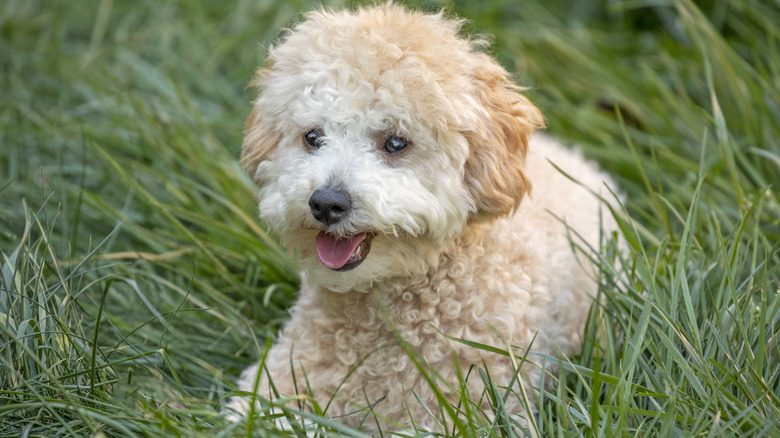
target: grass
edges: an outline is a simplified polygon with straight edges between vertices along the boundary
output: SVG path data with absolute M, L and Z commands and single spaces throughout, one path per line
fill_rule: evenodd
M 218 415 L 241 369 L 259 358 L 295 297 L 296 269 L 255 219 L 253 187 L 237 166 L 242 126 L 252 95 L 243 88 L 262 59 L 262 48 L 313 3 L 306 1 L 241 0 L 231 3 L 185 0 L 165 2 L 84 2 L 8 0 L 0 11 L 0 436 L 262 436 L 279 433 L 267 418 L 232 424 Z M 534 426 L 543 436 L 780 436 L 780 196 L 780 20 L 780 9 L 775 3 L 755 1 L 560 2 L 454 2 L 447 10 L 472 20 L 467 31 L 494 34 L 494 53 L 516 76 L 547 116 L 550 133 L 579 145 L 617 179 L 626 196 L 624 209 L 616 211 L 627 248 L 621 253 L 611 240 L 593 257 L 600 261 L 603 305 L 594 308 L 583 354 L 562 361 L 552 390 L 540 394 L 542 409 Z M 516 436 L 501 403 L 508 389 L 493 387 L 487 394 L 495 407 L 497 422 L 490 422 L 468 398 L 450 409 L 461 412 L 452 434 Z M 357 434 L 326 418 L 306 414 L 306 422 L 329 434 Z M 476 369 L 469 378 L 491 379 Z

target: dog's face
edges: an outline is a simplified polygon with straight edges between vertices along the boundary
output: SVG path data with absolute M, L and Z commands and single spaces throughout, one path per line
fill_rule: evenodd
M 414 14 L 397 6 L 387 5 L 351 13 L 313 12 L 270 52 L 266 68 L 258 73 L 254 83 L 262 89 L 246 122 L 241 164 L 260 188 L 260 215 L 298 257 L 309 280 L 335 291 L 363 289 L 386 278 L 424 272 L 443 246 L 460 234 L 468 223 L 508 213 L 516 207 L 530 186 L 522 170 L 528 135 L 542 122 L 539 112 L 508 79 L 506 72 L 488 56 L 471 50 L 475 44 L 458 37 L 460 23 L 435 15 Z

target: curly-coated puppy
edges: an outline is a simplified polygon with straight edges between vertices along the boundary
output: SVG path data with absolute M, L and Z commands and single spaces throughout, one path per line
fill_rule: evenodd
M 549 160 L 595 192 L 607 178 L 581 156 L 532 131 L 543 124 L 543 117 L 494 59 L 478 50 L 485 42 L 458 36 L 462 22 L 389 4 L 350 12 L 313 11 L 270 50 L 266 66 L 252 83 L 261 89 L 246 123 L 241 164 L 259 187 L 259 215 L 297 259 L 303 272 L 300 296 L 291 311 L 291 318 L 265 359 L 263 371 L 256 365 L 244 371 L 238 388 L 270 398 L 308 393 L 329 415 L 355 427 L 366 415 L 348 415 L 369 406 L 379 420 L 365 421 L 363 428 L 439 428 L 437 395 L 409 354 L 413 350 L 431 371 L 446 399 L 457 403 L 458 391 L 448 386 L 473 365 L 486 368 L 493 381 L 516 392 L 505 401 L 509 411 L 525 415 L 517 374 L 533 400 L 530 388 L 538 387 L 542 370 L 526 362 L 518 372 L 508 357 L 451 340 L 447 336 L 497 347 L 528 348 L 543 354 L 576 353 L 580 347 L 583 327 L 597 284 L 572 249 L 570 226 L 585 243 L 598 248 L 601 227 L 615 229 L 610 217 L 599 215 L 600 202 L 586 189 L 566 179 Z M 479 400 L 482 382 L 474 374 L 467 381 L 473 398 Z M 245 413 L 250 403 L 244 398 L 234 398 L 229 406 Z M 530 355 L 529 361 L 540 363 L 540 355 Z

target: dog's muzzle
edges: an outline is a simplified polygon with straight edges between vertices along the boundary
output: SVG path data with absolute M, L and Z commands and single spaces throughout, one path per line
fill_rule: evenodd
M 344 271 L 353 269 L 363 262 L 370 249 L 370 245 L 373 235 L 369 233 L 363 232 L 347 237 L 338 237 L 323 231 L 318 234 L 315 242 L 318 257 L 325 266 L 333 270 Z M 316 220 L 325 225 L 330 226 L 341 222 L 349 213 L 352 206 L 349 194 L 343 190 L 327 189 L 318 189 L 310 196 L 309 203 L 312 214 Z

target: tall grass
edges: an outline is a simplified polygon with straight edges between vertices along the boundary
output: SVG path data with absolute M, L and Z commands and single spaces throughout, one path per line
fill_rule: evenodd
M 243 87 L 262 60 L 262 48 L 314 3 L 240 0 L 229 4 L 188 0 L 165 2 L 84 2 L 9 0 L 0 7 L 0 432 L 0 436 L 160 436 L 265 435 L 279 432 L 267 415 L 232 425 L 219 414 L 240 370 L 260 357 L 296 294 L 295 266 L 256 220 L 252 186 L 236 164 L 243 120 L 253 95 Z M 528 425 L 520 425 L 500 407 L 504 398 L 523 389 L 492 387 L 489 376 L 476 370 L 464 378 L 483 378 L 490 391 L 468 397 L 448 409 L 461 417 L 447 428 L 454 434 L 514 436 L 531 427 L 543 435 L 780 436 L 780 196 L 780 31 L 780 7 L 767 1 L 586 2 L 454 2 L 446 10 L 471 19 L 467 31 L 495 35 L 493 52 L 516 76 L 546 115 L 551 133 L 579 145 L 617 179 L 626 196 L 624 208 L 617 210 L 624 248 L 606 235 L 604 248 L 588 254 L 600 263 L 601 304 L 593 309 L 582 354 L 559 362 L 558 372 L 544 377 L 555 385 L 539 394 L 540 415 Z M 303 427 L 319 427 L 323 434 L 350 433 L 331 419 L 300 413 Z M 485 415 L 472 400 L 489 398 L 496 415 Z M 515 361 L 556 361 L 529 356 Z M 418 6 L 432 10 L 445 4 L 428 3 Z M 262 401 L 261 412 L 276 407 Z

